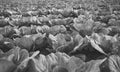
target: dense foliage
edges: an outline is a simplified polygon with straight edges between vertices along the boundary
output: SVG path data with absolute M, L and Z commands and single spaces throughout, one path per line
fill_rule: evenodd
M 119 0 L 39 0 L 41 1 L 33 0 L 27 0 L 29 1 L 23 0 L 8 0 L 10 1 L 5 0 L 1 0 L 2 3 L 0 9 L 0 72 L 120 72 L 120 17 L 120 9 Z

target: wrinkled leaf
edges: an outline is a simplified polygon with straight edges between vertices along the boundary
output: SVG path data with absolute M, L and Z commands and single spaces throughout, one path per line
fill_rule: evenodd
M 113 55 L 109 57 L 109 67 L 111 71 L 112 72 L 120 72 L 120 57 L 116 55 Z
M 104 55 L 108 55 L 101 49 L 103 48 L 98 47 L 100 46 L 96 44 L 94 40 L 89 38 L 90 37 L 86 37 L 90 40 L 91 45 L 98 51 L 101 53 L 106 54 Z

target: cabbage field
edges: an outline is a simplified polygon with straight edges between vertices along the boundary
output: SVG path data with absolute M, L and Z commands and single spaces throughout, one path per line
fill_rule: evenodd
M 0 72 L 120 72 L 120 0 L 0 0 Z

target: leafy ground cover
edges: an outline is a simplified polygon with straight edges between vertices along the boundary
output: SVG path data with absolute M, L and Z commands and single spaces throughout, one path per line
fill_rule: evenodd
M 119 0 L 73 0 L 41 0 L 37 1 L 29 0 L 14 0 L 1 0 L 0 3 L 2 3 L 0 7 L 0 72 L 120 72 L 120 17 L 120 9 Z

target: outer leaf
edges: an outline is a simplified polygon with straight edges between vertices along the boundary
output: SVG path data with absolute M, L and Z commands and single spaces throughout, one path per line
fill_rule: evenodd
M 79 45 L 75 46 L 74 51 L 76 51 L 83 43 L 83 39 L 78 33 L 75 38 L 75 40 L 79 43 L 77 44 Z
M 108 55 L 101 49 L 103 48 L 101 48 L 97 45 L 93 39 L 90 39 L 90 42 L 93 47 L 98 51 L 101 53 L 106 54 L 104 55 Z
M 110 55 L 109 62 L 109 67 L 111 71 L 112 72 L 120 72 L 120 57 L 116 55 L 112 55 L 111 57 Z
M 11 61 L 9 61 L 4 59 L 0 59 L 0 72 L 13 72 L 13 71 L 16 67 L 14 63 Z
M 92 65 L 91 64 L 85 72 L 100 72 L 100 68 L 98 67 L 108 58 L 106 58 L 101 60 L 97 60 L 93 61 L 95 60 L 88 62 L 88 64 L 91 63 Z
M 34 52 L 32 56 L 27 58 L 23 60 L 19 66 L 18 66 L 16 70 L 22 69 L 21 70 L 25 68 L 27 66 L 28 62 L 30 59 L 35 59 L 33 58 L 39 54 L 39 51 L 35 51 L 37 52 Z
M 76 69 L 76 72 L 100 72 L 100 68 L 98 67 L 107 59 L 105 58 L 106 59 L 97 60 L 93 60 L 86 63 L 84 63 L 80 66 L 78 66 L 80 67 Z
M 48 64 L 45 56 L 41 54 L 40 54 L 38 59 L 33 58 L 35 59 L 33 59 L 35 64 L 35 66 L 38 72 L 39 71 L 40 72 L 48 70 L 47 69 L 47 64 Z

